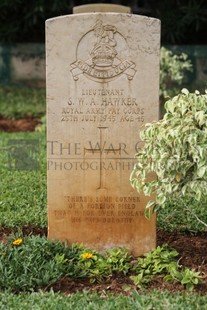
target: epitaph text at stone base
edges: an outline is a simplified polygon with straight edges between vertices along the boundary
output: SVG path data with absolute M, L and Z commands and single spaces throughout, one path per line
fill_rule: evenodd
M 139 131 L 144 124 L 158 119 L 159 111 L 159 61 L 160 39 L 160 22 L 156 19 L 127 14 L 111 13 L 94 13 L 92 14 L 78 14 L 49 19 L 46 24 L 47 84 L 47 154 L 48 176 L 48 218 L 49 222 L 48 235 L 50 239 L 66 240 L 69 245 L 73 243 L 82 243 L 98 250 L 121 246 L 128 248 L 134 255 L 140 255 L 154 248 L 156 243 L 155 222 L 155 216 L 149 221 L 144 217 L 145 206 L 149 198 L 137 193 L 130 185 L 129 178 L 135 162 L 134 157 L 141 145 L 139 138 Z

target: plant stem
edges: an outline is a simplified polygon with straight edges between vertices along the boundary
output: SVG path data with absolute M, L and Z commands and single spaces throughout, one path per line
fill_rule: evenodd
M 187 211 L 191 213 L 197 220 L 199 222 L 205 226 L 207 229 L 207 223 L 203 222 L 196 214 L 192 212 L 193 211 L 186 206 L 188 205 L 184 205 Z

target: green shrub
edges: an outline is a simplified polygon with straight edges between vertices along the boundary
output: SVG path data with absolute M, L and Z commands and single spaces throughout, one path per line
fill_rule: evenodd
M 205 225 L 207 224 L 197 217 L 195 213 L 196 209 L 206 209 L 207 203 L 207 94 L 200 95 L 198 91 L 190 93 L 185 89 L 178 95 L 165 103 L 166 113 L 163 119 L 157 122 L 150 124 L 146 124 L 146 128 L 141 132 L 140 137 L 144 142 L 144 146 L 136 156 L 137 162 L 131 175 L 131 184 L 139 191 L 143 191 L 145 195 L 156 194 L 155 200 L 150 200 L 147 205 L 147 213 L 149 216 L 149 208 L 152 207 L 156 210 L 167 207 L 179 205 L 193 213 L 196 218 Z M 151 180 L 148 177 L 151 173 L 155 173 L 157 177 Z

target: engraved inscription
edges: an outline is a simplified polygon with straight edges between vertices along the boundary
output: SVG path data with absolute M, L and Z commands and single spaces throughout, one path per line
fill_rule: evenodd
M 84 122 L 93 123 L 97 122 L 101 124 L 108 125 L 111 123 L 118 122 L 127 123 L 131 122 L 144 123 L 145 119 L 145 111 L 144 104 L 137 102 L 137 98 L 132 97 L 126 94 L 123 89 L 82 89 L 79 97 L 75 100 L 70 97 L 65 105 L 62 109 L 61 120 L 63 122 Z
M 131 224 L 135 219 L 140 217 L 144 217 L 144 211 L 139 209 L 137 205 L 140 201 L 140 197 L 129 197 L 95 196 L 65 196 L 64 198 L 65 202 L 64 209 L 54 210 L 54 214 L 57 219 L 66 218 L 73 223 L 78 223 L 82 222 L 89 223 L 103 223 L 107 224 L 111 223 L 116 224 Z
M 112 25 L 104 25 L 101 20 L 97 20 L 95 24 L 92 29 L 82 37 L 78 44 L 76 54 L 79 55 L 81 48 L 81 42 L 84 40 L 91 41 L 91 50 L 89 51 L 88 60 L 82 60 L 81 58 L 77 58 L 76 61 L 71 64 L 71 72 L 75 81 L 79 80 L 79 75 L 83 74 L 88 78 L 100 83 L 111 81 L 124 73 L 127 76 L 128 80 L 132 80 L 136 72 L 135 67 L 136 67 L 135 63 L 130 60 L 124 60 L 120 58 L 118 50 L 116 45 L 124 45 L 123 48 L 128 49 L 128 46 L 124 37 L 118 32 L 116 27 Z

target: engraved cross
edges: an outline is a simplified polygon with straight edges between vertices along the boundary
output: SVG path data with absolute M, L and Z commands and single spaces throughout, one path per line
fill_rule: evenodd
M 111 153 L 115 154 L 115 152 L 119 152 L 120 155 L 121 153 L 121 147 L 120 147 L 116 149 L 112 147 L 113 148 L 105 148 L 105 146 L 106 142 L 103 140 L 104 130 L 108 128 L 109 127 L 97 127 L 100 131 L 100 143 L 97 143 L 95 148 L 89 148 L 91 149 L 85 148 L 84 149 L 84 154 L 86 154 L 88 152 L 93 154 L 95 153 L 99 153 L 100 165 L 100 166 L 99 185 L 97 189 L 97 190 L 106 189 L 104 186 L 103 173 L 102 165 L 103 161 L 103 154 L 105 153 L 107 154 L 113 152 Z

